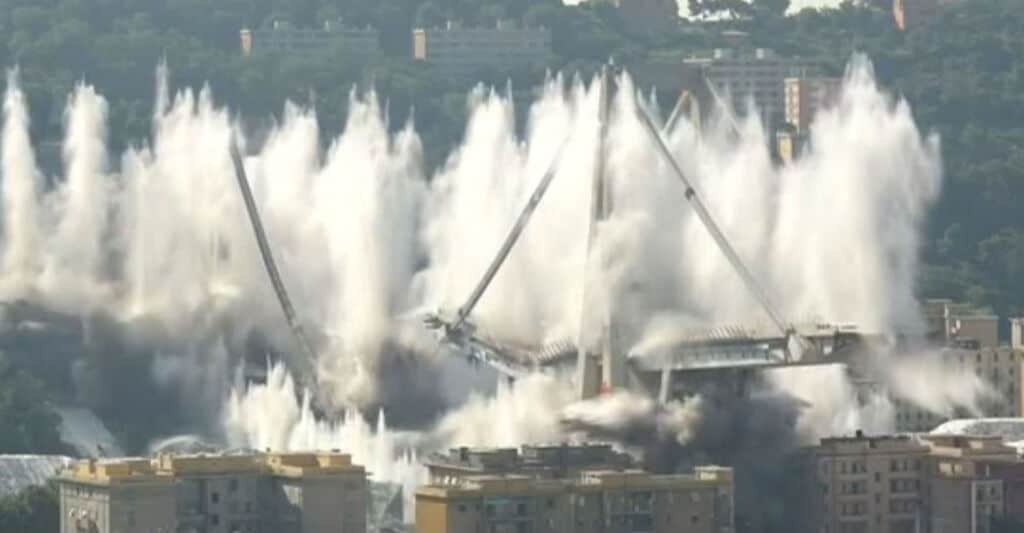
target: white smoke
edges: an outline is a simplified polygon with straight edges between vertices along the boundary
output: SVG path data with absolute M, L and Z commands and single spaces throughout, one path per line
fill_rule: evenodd
M 224 425 L 228 443 L 233 446 L 275 451 L 300 450 L 338 450 L 351 455 L 354 462 L 364 466 L 373 480 L 402 484 L 405 501 L 406 520 L 411 522 L 413 497 L 416 487 L 426 481 L 426 470 L 418 464 L 415 451 L 416 439 L 405 439 L 387 428 L 383 412 L 379 415 L 377 428 L 372 428 L 358 412 L 347 411 L 340 422 L 332 423 L 316 419 L 310 407 L 308 394 L 299 402 L 300 392 L 284 366 L 277 365 L 270 368 L 266 384 L 237 389 L 230 394 L 224 414 Z
M 30 124 L 25 96 L 19 88 L 18 69 L 11 69 L 7 75 L 7 87 L 4 99 L 4 116 L 2 153 L 4 228 L 4 244 L 3 267 L 4 279 L 12 285 L 13 294 L 19 296 L 27 282 L 33 280 L 39 269 L 40 247 L 41 243 L 39 199 L 41 192 L 41 177 L 36 165 L 36 161 L 29 134 Z
M 520 137 L 511 98 L 479 88 L 470 97 L 466 137 L 427 184 L 419 137 L 412 123 L 393 133 L 375 96 L 353 94 L 344 131 L 322 152 L 314 111 L 288 106 L 261 146 L 248 146 L 246 168 L 283 277 L 304 323 L 318 334 L 317 382 L 337 411 L 374 405 L 388 376 L 382 370 L 389 344 L 406 335 L 410 310 L 429 308 L 453 310 L 463 303 L 563 142 L 567 143 L 548 196 L 470 319 L 503 341 L 533 345 L 578 336 L 613 309 L 623 348 L 659 344 L 679 329 L 765 322 L 765 315 L 694 215 L 675 176 L 657 153 L 638 120 L 634 86 L 624 75 L 612 106 L 605 157 L 613 204 L 610 218 L 597 226 L 589 263 L 586 250 L 598 127 L 596 85 L 554 77 L 543 85 Z M 352 414 L 338 425 L 316 420 L 283 367 L 274 366 L 267 385 L 230 390 L 236 370 L 222 343 L 261 331 L 281 352 L 289 349 L 287 330 L 267 282 L 233 175 L 228 146 L 238 129 L 227 110 L 216 105 L 210 91 L 170 93 L 165 72 L 159 78 L 152 140 L 123 154 L 115 168 L 108 167 L 105 139 L 106 102 L 89 86 L 79 86 L 69 102 L 64 179 L 56 190 L 39 193 L 23 98 L 12 75 L 6 98 L 3 139 L 4 275 L 45 304 L 81 313 L 97 307 L 125 320 L 154 320 L 174 341 L 153 371 L 163 382 L 220 410 L 231 443 L 262 448 L 337 447 L 348 449 L 385 479 L 415 478 L 406 472 L 388 473 L 388 464 L 405 449 Z M 721 120 L 702 133 L 685 120 L 667 134 L 672 150 L 734 246 L 786 318 L 857 324 L 867 333 L 920 331 L 913 290 L 922 219 L 939 192 L 941 169 L 937 138 L 920 135 L 907 106 L 878 89 L 865 59 L 852 63 L 838 106 L 820 113 L 812 129 L 810 150 L 790 165 L 774 166 L 763 127 L 752 113 L 735 132 Z M 569 438 L 560 422 L 573 397 L 569 380 L 536 376 L 492 397 L 449 395 L 448 401 L 464 401 L 420 441 L 448 445 L 507 445 Z M 862 410 L 848 378 L 831 370 L 779 372 L 776 384 L 810 404 L 799 424 L 810 434 L 892 423 L 883 401 Z M 648 398 L 642 406 L 681 442 L 689 441 L 700 401 L 658 409 Z M 604 406 L 584 409 L 591 417 L 607 407 L 613 424 L 635 414 Z M 972 393 L 939 395 L 946 404 L 971 404 Z M 960 382 L 932 380 L 954 389 Z
M 96 302 L 102 302 L 105 277 L 106 232 L 108 227 L 109 212 L 110 182 L 107 176 L 106 133 L 107 103 L 91 86 L 80 84 L 75 89 L 68 103 L 65 114 L 66 126 L 64 145 L 64 161 L 65 177 L 59 188 L 48 200 L 52 203 L 56 224 L 52 245 L 46 248 L 43 271 L 39 281 L 40 288 L 60 307 L 68 309 L 88 309 L 99 306 Z

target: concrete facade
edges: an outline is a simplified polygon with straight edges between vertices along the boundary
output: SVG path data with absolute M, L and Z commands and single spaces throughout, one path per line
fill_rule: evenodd
M 457 23 L 449 22 L 445 28 L 418 28 L 413 31 L 413 58 L 433 64 L 446 76 L 468 77 L 491 68 L 521 68 L 545 64 L 551 52 L 551 31 L 541 28 L 520 28 L 508 22 L 500 22 L 493 28 L 461 28 Z
M 998 316 L 984 310 L 977 309 L 968 304 L 957 303 L 947 299 L 932 299 L 924 301 L 922 308 L 926 321 L 928 337 L 933 341 L 943 344 L 985 348 L 999 346 L 998 331 Z
M 834 104 L 839 99 L 842 83 L 841 78 L 813 77 L 792 77 L 784 79 L 784 112 L 785 122 L 796 128 L 797 132 L 802 133 L 808 130 L 817 112 Z
M 716 49 L 710 57 L 694 57 L 684 59 L 684 68 L 693 68 L 701 70 L 722 98 L 730 97 L 733 108 L 739 111 L 746 110 L 748 102 L 752 101 L 760 114 L 763 122 L 772 130 L 785 120 L 784 79 L 812 76 L 817 69 L 809 62 L 801 59 L 780 57 L 770 50 L 758 49 L 751 51 L 727 49 Z
M 657 476 L 638 471 L 587 471 L 572 479 L 540 479 L 517 475 L 472 477 L 462 479 L 453 485 L 430 485 L 420 488 L 416 494 L 416 525 L 418 533 L 476 533 L 480 531 L 526 533 L 596 533 L 629 531 L 659 533 L 683 531 L 695 533 L 733 533 L 733 481 L 731 468 L 703 467 L 688 475 Z
M 923 508 L 929 475 L 926 463 L 929 451 L 928 447 L 907 437 L 892 436 L 872 437 L 858 435 L 854 437 L 822 439 L 821 444 L 810 451 L 808 487 L 805 493 L 812 503 L 807 510 L 807 531 L 838 533 L 915 533 L 927 518 Z
M 436 485 L 451 485 L 470 477 L 485 475 L 518 475 L 536 479 L 561 479 L 575 476 L 584 470 L 625 470 L 633 467 L 633 459 L 627 455 L 613 450 L 610 445 L 593 444 L 576 446 L 561 445 L 545 446 L 525 446 L 520 450 L 513 448 L 478 449 L 460 448 L 450 450 L 446 453 L 431 455 L 423 461 L 428 469 L 430 483 Z
M 1013 471 L 1005 468 L 1018 462 L 1016 451 L 1004 445 L 1000 437 L 930 436 L 921 437 L 931 448 L 933 470 L 929 496 L 929 530 L 933 533 L 989 533 L 994 520 L 1006 514 L 1005 480 L 999 475 Z
M 323 56 L 340 52 L 344 59 L 354 59 L 360 61 L 367 61 L 379 52 L 379 32 L 372 28 L 357 28 L 345 27 L 339 22 L 325 22 L 322 28 L 300 29 L 285 21 L 274 21 L 270 27 L 253 30 L 243 28 L 240 33 L 241 52 L 246 56 L 255 53 L 277 53 L 299 55 L 314 55 Z
M 997 524 L 1024 524 L 1024 461 L 1000 437 L 951 435 L 891 436 L 868 437 L 858 433 L 856 437 L 823 439 L 819 445 L 806 450 L 804 468 L 805 486 L 800 497 L 803 508 L 799 514 L 806 520 L 794 526 L 794 531 L 821 533 L 993 533 Z
M 230 456 L 180 456 L 162 455 L 155 459 L 128 459 L 102 462 L 90 461 L 77 464 L 60 476 L 61 533 L 123 533 L 143 532 L 206 533 L 362 533 L 366 532 L 367 484 L 364 468 L 351 464 L 350 456 L 339 454 L 270 454 Z
M 900 432 L 927 432 L 949 419 L 979 416 L 990 418 L 1012 418 L 1024 416 L 1024 352 L 1005 346 L 975 349 L 951 348 L 943 352 L 942 364 L 946 365 L 948 372 L 966 377 L 971 375 L 988 385 L 991 395 L 982 399 L 979 403 L 980 413 L 957 412 L 947 413 L 934 413 L 905 400 L 894 399 L 896 430 Z

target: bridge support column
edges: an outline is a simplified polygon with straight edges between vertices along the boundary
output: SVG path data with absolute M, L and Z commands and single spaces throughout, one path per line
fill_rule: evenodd
M 668 403 L 671 390 L 671 369 L 667 367 L 661 370 L 659 391 L 658 396 L 658 400 L 660 404 L 664 405 Z

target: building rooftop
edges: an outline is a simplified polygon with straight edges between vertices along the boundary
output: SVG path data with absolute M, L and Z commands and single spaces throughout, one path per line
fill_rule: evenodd
M 621 470 L 585 470 L 580 472 L 578 477 L 559 479 L 540 479 L 525 475 L 516 474 L 471 476 L 460 479 L 458 483 L 447 485 L 425 485 L 417 489 L 416 496 L 442 498 L 465 497 L 500 494 L 505 495 L 547 493 L 562 493 L 569 488 L 580 490 L 636 489 L 693 488 L 732 486 L 733 472 L 731 468 L 712 466 L 697 467 L 692 474 L 658 475 L 635 469 Z
M 60 479 L 67 481 L 103 485 L 137 483 L 169 483 L 180 477 L 195 477 L 239 473 L 249 473 L 298 478 L 335 475 L 341 473 L 361 473 L 365 470 L 360 466 L 353 464 L 348 454 L 332 453 L 277 453 L 242 455 L 207 454 L 187 455 L 162 454 L 153 459 L 137 458 L 126 458 L 110 460 L 89 460 L 76 463 L 62 473 Z
M 633 459 L 626 454 L 614 450 L 609 444 L 586 444 L 577 446 L 559 445 L 546 445 L 524 446 L 520 449 L 510 448 L 454 448 L 445 453 L 433 454 L 424 460 L 424 464 L 433 470 L 457 471 L 463 474 L 487 474 L 520 473 L 543 477 L 562 477 L 569 472 L 585 468 L 619 470 L 633 466 Z
M 897 452 L 901 453 L 914 452 L 926 453 L 930 449 L 918 440 L 906 435 L 892 435 L 870 436 L 858 432 L 853 436 L 823 438 L 817 448 L 838 455 L 846 454 L 861 455 L 867 453 L 878 453 L 883 454 Z

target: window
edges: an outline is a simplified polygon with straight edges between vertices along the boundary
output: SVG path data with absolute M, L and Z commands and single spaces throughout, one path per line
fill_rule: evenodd
M 219 493 L 217 492 L 212 492 L 211 495 L 211 501 L 214 505 L 215 504 L 219 503 Z
M 237 492 L 239 485 L 238 480 L 236 479 L 230 479 L 229 482 L 229 491 L 232 492 Z
M 467 509 L 465 504 L 459 504 L 458 507 L 458 511 L 461 512 L 466 512 Z
M 219 517 L 216 513 L 210 516 L 210 521 L 213 526 L 218 526 L 219 524 Z

